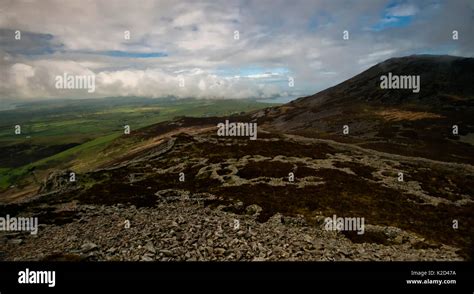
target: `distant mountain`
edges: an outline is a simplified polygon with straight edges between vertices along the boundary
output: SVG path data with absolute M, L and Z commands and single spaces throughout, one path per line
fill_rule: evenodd
M 260 111 L 254 114 L 264 128 L 275 131 L 297 134 L 311 137 L 326 138 L 358 144 L 368 148 L 413 156 L 417 156 L 441 160 L 473 163 L 474 144 L 474 58 L 467 58 L 450 56 L 415 55 L 407 57 L 392 58 L 378 64 L 342 83 L 311 96 L 300 98 L 282 106 Z M 419 76 L 419 93 L 414 89 L 381 89 L 381 76 Z M 343 125 L 349 126 L 349 134 L 343 134 Z M 453 134 L 453 125 L 458 127 L 458 134 Z

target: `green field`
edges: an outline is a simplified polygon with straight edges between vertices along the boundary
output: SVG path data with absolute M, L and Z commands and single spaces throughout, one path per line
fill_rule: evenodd
M 263 103 L 252 100 L 207 100 L 185 99 L 153 99 L 137 97 L 116 97 L 116 98 L 55 100 L 20 104 L 13 109 L 0 111 L 0 183 L 0 191 L 12 186 L 22 185 L 25 178 L 31 182 L 32 170 L 37 175 L 46 170 L 67 167 L 69 162 L 90 158 L 97 154 L 123 133 L 124 126 L 129 125 L 132 131 L 146 126 L 175 118 L 181 116 L 202 117 L 213 116 L 225 116 L 272 106 L 276 104 Z M 21 126 L 21 134 L 15 134 L 15 125 Z

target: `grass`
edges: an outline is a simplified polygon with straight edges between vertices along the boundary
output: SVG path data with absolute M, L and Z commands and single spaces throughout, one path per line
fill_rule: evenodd
M 27 135 L 33 143 L 46 137 L 52 137 L 56 140 L 78 136 L 88 135 L 95 137 L 105 135 L 113 131 L 121 130 L 126 123 L 134 129 L 171 119 L 176 116 L 191 116 L 200 117 L 222 115 L 227 115 L 244 111 L 250 111 L 273 105 L 249 100 L 196 100 L 192 99 L 174 100 L 168 100 L 137 98 L 132 98 L 128 100 L 121 98 L 109 98 L 94 100 L 84 100 L 80 103 L 76 100 L 58 102 L 58 105 L 50 103 L 38 104 L 27 104 L 14 110 L 0 111 L 0 144 L 15 141 Z M 13 133 L 14 125 L 21 125 L 23 135 L 19 136 Z
M 32 179 L 29 175 L 34 171 L 43 176 L 51 169 L 60 168 L 71 168 L 80 172 L 98 165 L 106 159 L 97 157 L 110 143 L 123 134 L 123 125 L 129 125 L 132 132 L 146 126 L 169 120 L 179 116 L 197 117 L 222 116 L 259 109 L 274 105 L 250 100 L 238 100 L 152 99 L 136 97 L 118 97 L 112 98 L 81 100 L 62 100 L 28 103 L 20 105 L 15 109 L 0 111 L 0 153 L 10 158 L 0 165 L 0 191 L 6 189 L 12 185 L 22 184 L 24 180 L 31 183 Z M 76 146 L 52 155 L 44 151 L 45 146 L 55 147 L 48 150 L 54 150 L 65 144 L 72 144 Z M 114 154 L 119 154 L 125 146 L 135 143 L 121 140 L 122 146 L 115 146 Z M 22 135 L 14 135 L 14 125 L 21 125 Z M 16 160 L 16 166 L 5 164 Z

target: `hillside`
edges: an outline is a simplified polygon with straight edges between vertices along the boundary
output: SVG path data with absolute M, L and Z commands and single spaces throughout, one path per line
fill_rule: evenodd
M 297 99 L 285 105 L 256 113 L 254 117 L 258 117 L 261 125 L 270 130 L 319 138 L 327 138 L 343 142 L 350 142 L 366 148 L 400 154 L 463 163 L 474 163 L 474 84 L 474 59 L 449 56 L 416 55 L 402 58 L 393 58 L 376 65 L 348 80 L 314 95 Z M 420 91 L 416 94 L 410 89 L 380 89 L 380 77 L 389 73 L 396 75 L 418 75 L 420 79 Z M 343 125 L 349 126 L 349 134 L 343 135 Z M 454 124 L 458 127 L 458 134 L 452 134 Z

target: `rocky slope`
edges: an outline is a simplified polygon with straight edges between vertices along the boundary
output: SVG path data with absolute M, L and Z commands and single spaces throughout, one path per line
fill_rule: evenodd
M 10 234 L 6 239 L 4 258 L 8 260 L 91 261 L 211 261 L 215 260 L 228 261 L 276 261 L 280 260 L 297 261 L 339 261 L 362 260 L 368 261 L 381 260 L 391 261 L 416 260 L 461 260 L 454 248 L 448 246 L 423 248 L 418 245 L 424 241 L 415 235 L 404 232 L 396 228 L 371 226 L 367 230 L 393 240 L 393 244 L 389 246 L 372 243 L 353 243 L 342 235 L 325 231 L 320 228 L 308 225 L 302 217 L 287 217 L 277 214 L 264 223 L 257 222 L 254 215 L 238 215 L 207 207 L 203 207 L 196 202 L 185 201 L 161 202 L 153 208 L 137 208 L 133 206 L 116 205 L 112 206 L 78 205 L 73 208 L 80 218 L 62 226 L 44 225 L 37 236 L 33 237 L 17 234 Z M 130 223 L 130 227 L 124 227 L 127 219 Z M 235 227 L 235 220 L 239 220 L 239 228 Z
M 284 136 L 261 132 L 257 141 L 216 137 L 215 130 L 191 135 L 183 133 L 172 135 L 157 146 L 153 146 L 130 158 L 126 155 L 109 166 L 77 176 L 78 182 L 64 184 L 68 173 L 52 175 L 33 201 L 2 206 L 1 212 L 13 215 L 37 216 L 42 225 L 38 235 L 3 233 L 1 252 L 6 260 L 78 259 L 107 260 L 454 260 L 470 258 L 473 217 L 472 184 L 473 166 L 418 159 L 374 151 L 349 144 L 290 135 Z M 364 217 L 366 222 L 365 233 L 361 236 L 347 232 L 327 232 L 323 226 L 323 219 L 332 215 Z M 398 171 L 406 172 L 407 177 L 405 184 L 397 181 Z M 455 217 L 464 225 L 455 231 L 450 224 Z M 447 181 L 433 186 L 431 175 Z M 295 181 L 288 181 L 288 172 L 294 172 Z M 239 229 L 234 229 L 235 220 L 239 220 Z M 125 228 L 125 220 L 130 220 L 130 228 Z M 184 181 L 180 181 L 180 172 L 185 175 Z M 188 124 L 185 119 L 180 122 L 180 126 Z

